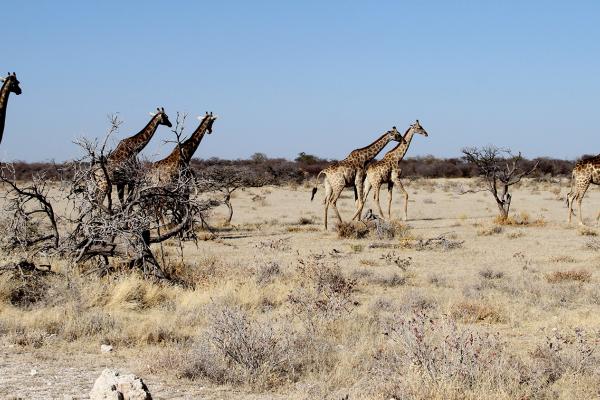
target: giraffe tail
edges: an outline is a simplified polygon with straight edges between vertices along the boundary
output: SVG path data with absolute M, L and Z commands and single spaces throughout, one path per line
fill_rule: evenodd
M 311 196 L 311 200 L 312 202 L 316 193 L 317 193 L 319 181 L 320 176 L 325 172 L 321 171 L 320 171 L 316 178 L 316 182 L 314 188 L 313 186 Z

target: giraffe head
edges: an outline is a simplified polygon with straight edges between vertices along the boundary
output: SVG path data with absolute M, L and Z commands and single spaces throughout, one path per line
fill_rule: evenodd
M 158 118 L 158 124 L 160 125 L 164 125 L 168 127 L 172 127 L 172 123 L 170 122 L 168 117 L 166 113 L 165 112 L 164 107 L 158 108 L 160 107 L 157 107 L 157 111 L 156 113 L 150 112 L 150 115 L 154 116 Z
M 401 133 L 397 130 L 396 126 L 393 126 L 391 130 L 387 131 L 386 133 L 391 141 L 394 141 L 401 142 L 405 143 L 405 140 Z
M 9 91 L 14 93 L 19 96 L 22 92 L 20 87 L 19 82 L 14 71 L 11 75 L 10 71 L 7 77 L 3 78 L 0 78 L 0 81 L 5 82 L 5 85 L 7 85 Z
M 422 127 L 418 119 L 416 122 L 412 124 L 409 128 L 409 132 L 411 130 L 416 134 L 420 134 L 426 137 L 428 136 L 428 134 L 426 130 Z
M 214 122 L 218 117 L 217 115 L 213 115 L 213 113 L 211 112 L 206 112 L 204 116 L 200 116 L 196 117 L 203 123 L 206 119 L 208 124 L 206 128 L 206 133 L 211 134 L 212 132 L 212 126 Z

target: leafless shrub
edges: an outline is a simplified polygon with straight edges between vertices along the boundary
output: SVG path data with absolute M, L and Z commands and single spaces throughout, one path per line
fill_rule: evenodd
M 586 241 L 585 246 L 586 248 L 591 250 L 594 251 L 600 251 L 600 240 L 596 239 L 590 239 Z
M 21 261 L 0 266 L 0 279 L 2 279 L 2 283 L 0 283 L 0 297 L 3 297 L 13 305 L 21 307 L 27 307 L 39 301 L 45 297 L 49 284 L 49 279 L 53 274 L 48 268 L 39 268 L 30 262 L 22 259 Z
M 292 248 L 289 243 L 290 237 L 284 237 L 277 239 L 271 239 L 258 242 L 255 247 L 259 249 L 266 249 L 280 251 L 288 251 Z
M 242 310 L 228 307 L 216 307 L 209 311 L 209 325 L 205 333 L 208 343 L 216 352 L 212 352 L 213 359 L 197 360 L 196 373 L 201 373 L 209 378 L 230 383 L 244 382 L 257 387 L 264 388 L 276 386 L 293 377 L 294 373 L 290 351 L 292 336 L 289 332 L 282 331 L 275 325 L 267 321 L 257 321 Z
M 261 265 L 258 270 L 256 276 L 256 280 L 257 284 L 263 286 L 273 281 L 273 279 L 281 274 L 281 268 L 277 262 L 268 262 Z
M 448 234 L 443 234 L 436 237 L 425 239 L 418 239 L 412 243 L 410 242 L 406 243 L 411 247 L 418 251 L 430 250 L 439 249 L 445 251 L 461 248 L 464 241 L 460 241 L 454 240 L 447 238 Z
M 228 210 L 228 214 L 226 218 L 226 224 L 230 224 L 232 220 L 234 212 L 232 201 L 233 193 L 239 189 L 263 186 L 269 182 L 269 177 L 259 173 L 251 168 L 243 168 L 227 165 L 214 165 L 201 170 L 197 173 L 200 189 L 204 192 L 220 192 L 223 197 L 223 202 L 226 206 Z M 265 197 L 256 195 L 251 200 L 264 203 Z
M 504 272 L 500 271 L 495 271 L 489 268 L 487 268 L 480 271 L 479 270 L 479 274 L 482 278 L 487 279 L 500 279 L 504 277 Z
M 486 188 L 493 196 L 498 208 L 500 217 L 504 219 L 508 218 L 512 199 L 509 190 L 510 186 L 519 183 L 523 177 L 532 174 L 539 165 L 539 160 L 531 167 L 526 164 L 521 154 L 515 155 L 508 149 L 502 149 L 492 146 L 480 148 L 463 148 L 464 160 L 474 165 L 485 182 Z
M 520 375 L 507 369 L 511 360 L 506 353 L 506 345 L 498 335 L 458 327 L 453 321 L 444 319 L 435 319 L 422 312 L 416 312 L 410 319 L 398 318 L 389 328 L 390 350 L 380 356 L 380 373 L 387 379 L 383 395 L 387 398 L 428 398 L 431 394 L 445 391 L 445 384 L 452 388 L 457 398 L 473 389 L 487 386 L 488 390 L 495 388 L 505 390 L 513 385 L 518 386 Z M 408 383 L 407 375 L 420 380 Z
M 342 274 L 341 270 L 337 264 L 330 265 L 320 261 L 311 261 L 299 260 L 298 271 L 300 279 L 300 285 L 287 297 L 294 315 L 304 321 L 309 329 L 313 331 L 323 322 L 335 320 L 351 312 L 355 302 L 353 294 L 356 283 L 355 279 L 349 279 Z
M 565 335 L 556 330 L 552 336 L 547 337 L 544 343 L 539 345 L 531 354 L 535 366 L 539 381 L 547 385 L 557 381 L 564 375 L 568 373 L 578 376 L 589 374 L 597 374 L 600 361 L 597 350 L 598 334 L 590 334 L 580 329 L 576 329 L 573 335 Z
M 297 225 L 310 225 L 314 224 L 314 219 L 312 218 L 304 217 L 300 217 L 297 223 L 299 224 Z
M 83 138 L 75 141 L 83 151 L 83 156 L 69 164 L 70 171 L 60 185 L 59 200 L 69 201 L 72 206 L 68 215 L 58 218 L 54 212 L 53 200 L 49 195 L 48 181 L 42 175 L 35 177 L 27 184 L 18 183 L 13 167 L 3 164 L 0 180 L 7 188 L 4 213 L 12 216 L 2 224 L 12 228 L 4 243 L 10 246 L 19 246 L 33 257 L 40 253 L 51 252 L 67 258 L 74 265 L 92 265 L 89 271 L 104 274 L 117 267 L 138 268 L 148 277 L 167 278 L 149 245 L 159 243 L 174 237 L 193 239 L 195 222 L 203 221 L 204 212 L 215 206 L 215 202 L 198 200 L 190 195 L 196 191 L 194 175 L 182 170 L 179 179 L 168 185 L 158 186 L 154 185 L 137 162 L 125 166 L 121 174 L 135 180 L 135 189 L 119 208 L 112 204 L 111 196 L 112 184 L 106 161 L 105 149 L 108 138 L 117 131 L 121 123 L 116 116 L 111 116 L 108 132 L 103 142 Z M 183 128 L 178 114 L 178 124 L 174 131 L 179 139 Z M 119 262 L 115 265 L 109 264 L 109 259 L 115 259 Z M 102 189 L 99 181 L 106 181 L 106 188 Z

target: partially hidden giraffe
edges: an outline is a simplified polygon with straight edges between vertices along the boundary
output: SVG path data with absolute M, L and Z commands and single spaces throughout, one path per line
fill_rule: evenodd
M 573 213 L 573 201 L 577 200 L 579 216 L 578 217 L 580 225 L 584 225 L 582 214 L 582 200 L 590 184 L 600 185 L 600 155 L 595 156 L 578 161 L 572 171 L 571 190 L 567 195 L 568 217 L 568 223 L 571 224 L 571 217 Z M 600 217 L 600 211 L 596 218 L 597 224 Z
M 325 204 L 324 217 L 324 227 L 327 231 L 328 221 L 328 209 L 331 204 L 339 222 L 342 223 L 342 219 L 337 208 L 337 201 L 346 186 L 354 186 L 355 198 L 360 204 L 363 198 L 363 187 L 366 165 L 391 141 L 403 141 L 404 139 L 394 126 L 391 130 L 387 131 L 371 144 L 365 147 L 354 150 L 344 159 L 320 171 L 316 179 L 317 185 L 312 189 L 311 200 L 312 202 L 317 191 L 320 176 L 325 175 L 324 181 L 325 191 L 324 206 Z
M 0 81 L 3 82 L 2 86 L 0 90 L 0 144 L 2 141 L 5 124 L 6 113 L 9 95 L 10 93 L 14 93 L 19 96 L 22 92 L 22 91 L 19 85 L 20 83 L 17 78 L 15 72 L 11 73 L 7 73 L 9 75 L 3 78 L 0 77 Z
M 198 117 L 200 124 L 188 139 L 177 145 L 167 157 L 159 161 L 155 162 L 151 165 L 151 181 L 153 185 L 168 185 L 176 182 L 187 169 L 192 157 L 206 133 L 211 134 L 214 121 L 217 119 L 217 116 L 207 112 L 203 117 Z
M 415 134 L 420 134 L 426 137 L 429 135 L 421 125 L 418 120 L 407 129 L 404 135 L 404 140 L 391 150 L 380 160 L 375 161 L 367 167 L 366 177 L 364 187 L 364 198 L 358 211 L 358 215 L 362 215 L 362 209 L 372 187 L 374 190 L 374 199 L 378 207 L 380 218 L 384 216 L 379 199 L 380 189 L 383 183 L 387 183 L 388 187 L 388 219 L 391 219 L 391 208 L 393 188 L 396 184 L 399 190 L 404 194 L 404 220 L 407 220 L 408 193 L 404 188 L 400 180 L 401 172 L 402 172 L 399 164 L 405 155 Z
M 105 170 L 98 166 L 94 171 L 94 177 L 98 190 L 99 198 L 95 199 L 101 204 L 108 193 L 108 181 L 117 186 L 118 197 L 122 205 L 124 204 L 125 187 L 127 187 L 129 197 L 132 193 L 135 185 L 135 177 L 133 176 L 137 170 L 137 156 L 147 145 L 155 133 L 159 125 L 164 125 L 168 127 L 173 127 L 163 107 L 157 109 L 156 113 L 149 113 L 152 117 L 143 129 L 138 133 L 120 141 L 115 149 L 108 155 L 105 165 Z M 108 174 L 108 180 L 105 178 Z

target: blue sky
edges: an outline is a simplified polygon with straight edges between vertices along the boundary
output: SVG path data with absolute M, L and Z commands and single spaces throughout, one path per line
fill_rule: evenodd
M 418 117 L 431 136 L 415 138 L 407 155 L 458 156 L 463 146 L 493 144 L 522 151 L 526 156 L 578 157 L 582 154 L 600 152 L 600 111 L 600 1 L 397 1 L 363 2 L 341 1 L 161 1 L 13 1 L 2 4 L 0 71 L 17 71 L 24 94 L 10 98 L 0 160 L 66 160 L 79 155 L 71 141 L 78 136 L 101 137 L 107 128 L 107 114 L 118 112 L 124 123 L 117 139 L 137 132 L 149 120 L 148 112 L 162 105 L 173 121 L 177 110 L 195 116 L 210 109 L 221 116 L 196 153 L 197 157 L 245 158 L 255 152 L 291 158 L 302 151 L 328 158 L 342 158 L 353 149 L 365 146 L 394 124 L 403 130 Z M 166 127 L 161 127 L 143 154 L 152 159 L 167 153 L 172 145 L 162 143 L 173 135 Z M 188 131 L 194 129 L 196 120 L 188 118 Z

